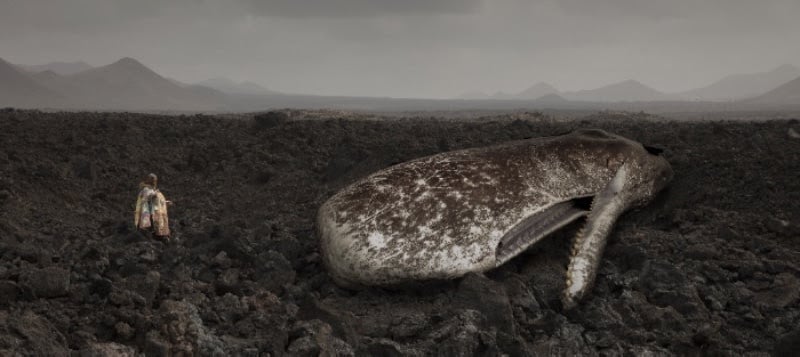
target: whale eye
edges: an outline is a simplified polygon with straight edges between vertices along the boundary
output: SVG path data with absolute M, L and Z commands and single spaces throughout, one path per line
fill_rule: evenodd
M 653 155 L 659 156 L 662 152 L 663 154 L 664 149 L 661 148 L 644 145 L 643 146 L 647 152 Z

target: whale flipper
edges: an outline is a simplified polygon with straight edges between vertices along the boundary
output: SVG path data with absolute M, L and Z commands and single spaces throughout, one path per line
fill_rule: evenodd
M 558 203 L 542 211 L 527 217 L 524 219 L 505 234 L 498 245 L 496 252 L 496 265 L 499 266 L 505 263 L 542 239 L 555 231 L 588 214 L 587 210 L 578 207 L 574 201 L 570 200 L 565 202 Z

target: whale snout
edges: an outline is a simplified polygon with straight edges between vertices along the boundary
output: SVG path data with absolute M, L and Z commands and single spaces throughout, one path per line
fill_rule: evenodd
M 657 193 L 661 191 L 671 182 L 674 177 L 674 172 L 671 166 L 667 160 L 663 156 L 659 155 L 657 158 L 656 171 L 657 174 L 654 180 L 654 193 Z
M 630 191 L 634 200 L 634 205 L 643 205 L 655 198 L 658 194 L 666 188 L 674 178 L 674 172 L 670 164 L 660 152 L 654 154 L 649 149 L 647 156 L 641 164 L 638 176 L 640 181 L 638 184 L 634 184 L 635 188 Z

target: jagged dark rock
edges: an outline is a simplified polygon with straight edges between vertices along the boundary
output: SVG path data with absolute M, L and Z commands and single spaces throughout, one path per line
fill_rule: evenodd
M 62 268 L 54 267 L 50 267 L 42 269 L 35 269 L 26 271 L 21 278 L 25 286 L 29 287 L 35 297 L 48 298 L 63 296 L 69 292 L 70 284 L 70 271 Z
M 522 113 L 461 120 L 422 118 L 362 120 L 363 114 L 294 111 L 290 118 L 266 119 L 259 125 L 252 116 L 169 116 L 123 113 L 49 113 L 13 109 L 0 113 L 0 270 L 0 355 L 96 355 L 133 352 L 137 355 L 289 355 L 293 354 L 416 355 L 790 355 L 796 350 L 800 320 L 800 242 L 796 238 L 800 229 L 800 141 L 786 134 L 798 121 L 665 121 L 642 114 L 603 112 L 574 120 Z M 650 206 L 623 215 L 611 236 L 592 292 L 573 311 L 563 312 L 560 301 L 570 242 L 578 227 L 568 227 L 502 267 L 481 275 L 394 289 L 345 289 L 330 281 L 318 251 L 314 223 L 318 205 L 343 186 L 371 172 L 402 161 L 439 152 L 562 133 L 578 127 L 596 127 L 663 148 L 676 174 L 672 186 Z M 169 209 L 174 240 L 165 244 L 135 230 L 130 219 L 139 181 L 150 171 L 159 174 L 161 191 L 176 204 Z

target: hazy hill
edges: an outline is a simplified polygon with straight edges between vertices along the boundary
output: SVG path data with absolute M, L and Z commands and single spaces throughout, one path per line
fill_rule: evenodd
M 724 101 L 741 99 L 755 97 L 763 94 L 799 76 L 800 76 L 800 68 L 786 64 L 767 72 L 747 74 L 739 74 L 726 77 L 707 86 L 677 94 L 677 98 L 689 100 L 701 100 Z
M 51 71 L 60 75 L 70 75 L 91 69 L 93 66 L 81 61 L 76 62 L 53 62 L 41 65 L 16 65 L 21 68 L 22 68 L 26 71 L 33 72 Z
M 535 103 L 546 105 L 552 105 L 556 106 L 565 105 L 569 103 L 569 101 L 560 95 L 554 93 L 550 93 L 539 97 L 534 100 Z
M 763 104 L 790 105 L 800 105 L 800 77 L 798 77 L 764 94 L 753 99 L 752 101 L 756 103 Z
M 197 111 L 228 110 L 229 96 L 217 90 L 200 86 L 184 85 L 161 76 L 133 58 L 124 58 L 109 65 L 88 69 L 67 75 L 61 75 L 57 71 L 70 70 L 57 66 L 37 72 L 26 72 L 20 68 L 38 69 L 45 68 L 40 66 L 15 66 L 4 61 L 0 62 L 0 104 L 9 106 L 30 107 L 51 107 L 81 109 L 138 110 L 178 110 Z M 81 65 L 77 64 L 71 70 L 77 70 Z
M 540 98 L 547 95 L 555 94 L 559 94 L 559 92 L 556 88 L 549 84 L 544 82 L 540 82 L 524 90 L 516 95 L 516 99 L 535 99 Z
M 270 90 L 252 82 L 247 81 L 241 82 L 236 82 L 227 78 L 218 77 L 196 83 L 196 85 L 201 86 L 208 87 L 225 93 L 234 94 L 261 95 L 270 95 L 279 94 L 278 92 Z
M 226 98 L 224 94 L 214 90 L 202 87 L 192 86 L 183 87 L 161 76 L 134 59 L 130 58 L 124 58 L 109 65 L 95 68 L 69 76 L 49 83 L 53 88 L 66 93 L 70 93 L 76 106 L 93 108 L 124 109 L 179 110 L 213 110 L 222 108 Z
M 22 72 L 15 66 L 0 58 L 0 106 L 7 106 L 30 107 L 46 107 L 60 104 L 61 96 L 57 93 L 43 86 L 27 74 Z
M 512 94 L 500 92 L 490 96 L 480 92 L 471 92 L 463 94 L 457 98 L 461 99 L 478 100 L 488 99 L 511 100 L 531 100 L 554 94 L 563 100 L 567 101 L 601 102 L 624 102 L 647 101 L 658 101 L 670 99 L 667 95 L 634 80 L 625 81 L 594 89 L 569 92 L 561 92 L 557 89 L 548 83 L 540 82 L 518 93 Z
M 623 102 L 646 101 L 656 101 L 668 99 L 665 94 L 634 80 L 628 80 L 609 85 L 595 89 L 564 93 L 561 95 L 566 99 L 574 101 L 601 102 Z

